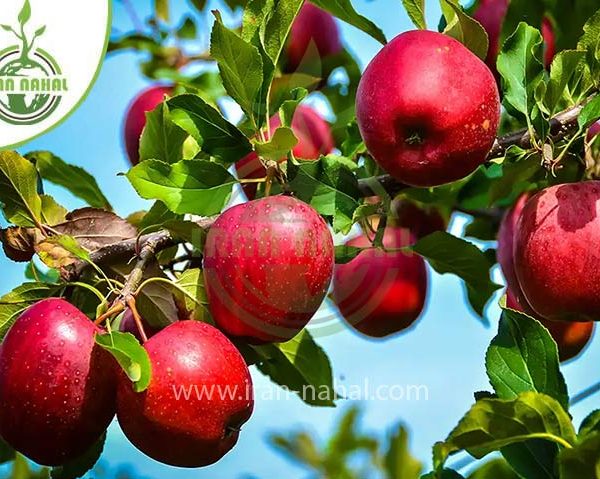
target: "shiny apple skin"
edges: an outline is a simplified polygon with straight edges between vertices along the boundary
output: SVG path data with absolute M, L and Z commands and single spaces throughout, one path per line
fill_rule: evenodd
M 427 274 L 424 259 L 418 255 L 400 252 L 385 252 L 374 248 L 362 252 L 348 263 L 336 265 L 333 283 L 333 298 L 346 322 L 357 331 L 368 337 L 380 338 L 392 335 L 411 327 L 422 313 L 427 295 Z M 388 227 L 385 232 L 383 242 L 385 247 L 391 249 L 410 245 L 415 239 L 406 229 Z M 365 234 L 347 241 L 346 245 L 365 248 L 372 244 Z
M 115 414 L 116 384 L 116 365 L 112 357 L 104 350 L 95 344 L 95 335 L 101 331 L 77 308 L 61 298 L 50 298 L 38 302 L 30 307 L 18 318 L 5 337 L 0 350 L 0 434 L 11 446 L 37 463 L 50 466 L 60 465 L 83 454 L 97 441 L 108 426 Z
M 324 60 L 331 56 L 341 52 L 343 48 L 338 27 L 335 18 L 329 13 L 309 2 L 305 2 L 292 25 L 285 50 L 286 55 L 285 71 L 292 72 L 298 69 L 310 71 L 316 73 L 315 68 L 319 68 Z
M 196 321 L 179 321 L 163 329 L 144 344 L 152 364 L 152 378 L 149 386 L 144 392 L 136 393 L 126 375 L 121 375 L 119 380 L 117 416 L 124 433 L 137 448 L 150 457 L 165 464 L 181 467 L 200 467 L 215 463 L 234 447 L 238 439 L 240 427 L 251 417 L 254 402 L 251 376 L 242 356 L 232 343 L 219 331 L 209 324 Z
M 538 193 L 527 202 L 518 220 L 515 237 L 514 262 L 517 278 L 527 302 L 538 315 L 550 320 L 581 321 L 600 320 L 600 255 L 595 245 L 600 244 L 600 181 L 585 181 L 579 183 L 563 184 L 550 187 Z
M 204 260 L 204 275 L 210 312 L 218 327 L 231 336 L 253 343 L 284 341 L 293 337 L 306 325 L 322 303 L 331 279 L 334 262 L 334 250 L 332 236 L 324 220 L 306 203 L 288 196 L 271 196 L 232 207 L 224 212 L 216 221 L 209 231 L 206 242 Z
M 359 85 L 356 101 L 357 122 L 363 139 L 369 151 L 380 166 L 399 181 L 412 186 L 434 186 L 458 180 L 470 174 L 485 161 L 495 139 L 500 119 L 499 95 L 493 75 L 483 62 L 459 42 L 448 36 L 430 31 L 420 30 L 402 33 L 381 49 L 365 70 Z

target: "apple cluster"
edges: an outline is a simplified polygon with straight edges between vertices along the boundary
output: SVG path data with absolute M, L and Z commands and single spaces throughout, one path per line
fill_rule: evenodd
M 242 427 L 253 411 L 252 378 L 238 345 L 257 345 L 288 341 L 305 328 L 331 290 L 331 297 L 348 325 L 368 338 L 384 338 L 412 327 L 422 313 L 427 298 L 428 278 L 424 259 L 406 249 L 422 237 L 447 228 L 448 217 L 440 211 L 405 199 L 392 201 L 378 239 L 378 218 L 368 220 L 362 232 L 345 244 L 362 250 L 348 262 L 335 265 L 335 245 L 327 221 L 311 206 L 286 192 L 270 195 L 253 181 L 267 176 L 267 168 L 255 151 L 234 163 L 247 200 L 227 209 L 218 216 L 207 233 L 202 262 L 204 283 L 212 324 L 188 320 L 177 321 L 161 330 L 146 328 L 149 339 L 142 342 L 151 363 L 152 378 L 147 389 L 138 392 L 115 358 L 97 344 L 96 336 L 110 333 L 90 321 L 81 311 L 62 299 L 52 298 L 36 302 L 15 321 L 0 348 L 0 436 L 18 451 L 42 465 L 61 465 L 81 455 L 97 442 L 115 416 L 129 441 L 151 458 L 172 466 L 199 467 L 216 462 L 235 446 Z M 465 178 L 485 162 L 496 139 L 500 121 L 500 99 L 494 67 L 506 2 L 483 1 L 476 15 L 490 33 L 491 46 L 486 64 L 458 41 L 446 35 L 426 30 L 403 32 L 381 49 L 362 74 L 356 97 L 356 120 L 366 148 L 379 167 L 405 186 L 434 187 Z M 600 240 L 600 181 L 555 186 L 521 196 L 502 220 L 498 240 L 498 259 L 506 278 L 508 306 L 538 318 L 555 337 L 563 361 L 576 356 L 590 339 L 594 320 L 600 320 L 600 272 L 598 255 L 589 246 Z M 285 51 L 284 71 L 304 71 L 342 51 L 340 36 L 332 15 L 307 2 L 294 22 Z M 313 108 L 302 103 L 295 111 L 290 125 L 298 141 L 291 152 L 295 158 L 315 161 L 337 148 L 329 123 Z M 147 113 L 176 91 L 172 85 L 160 85 L 142 92 L 129 107 L 124 127 L 125 146 L 132 165 L 138 164 L 140 140 Z M 127 309 L 119 328 L 142 339 L 132 312 Z M 267 141 L 282 122 L 276 113 L 261 137 Z M 552 26 L 546 24 L 547 59 L 553 56 Z
M 135 392 L 129 379 L 108 352 L 96 344 L 95 336 L 106 332 L 93 324 L 79 309 L 62 299 L 50 297 L 29 307 L 16 321 L 4 339 L 0 353 L 0 397 L 3 407 L 0 413 L 0 436 L 14 448 L 39 464 L 54 466 L 62 465 L 82 455 L 97 442 L 116 414 L 122 429 L 131 442 L 151 457 L 164 463 L 184 467 L 197 467 L 210 464 L 221 458 L 236 443 L 241 425 L 250 417 L 253 406 L 251 379 L 246 363 L 237 349 L 219 330 L 208 324 L 195 321 L 179 321 L 158 332 L 144 344 L 151 362 L 152 378 L 150 385 L 143 393 Z M 204 389 L 189 396 L 179 396 L 179 388 L 189 388 L 195 385 Z

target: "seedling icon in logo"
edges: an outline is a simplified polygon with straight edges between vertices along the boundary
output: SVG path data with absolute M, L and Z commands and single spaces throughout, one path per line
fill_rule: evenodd
M 9 46 L 0 52 L 0 120 L 13 124 L 29 125 L 37 123 L 48 117 L 58 106 L 62 97 L 63 93 L 67 91 L 67 82 L 54 58 L 47 52 L 36 46 L 36 41 L 46 32 L 46 26 L 41 26 L 28 35 L 26 26 L 32 16 L 30 1 L 26 0 L 18 16 L 19 27 L 15 28 L 6 24 L 0 24 L 2 29 L 13 34 L 18 39 L 19 44 Z

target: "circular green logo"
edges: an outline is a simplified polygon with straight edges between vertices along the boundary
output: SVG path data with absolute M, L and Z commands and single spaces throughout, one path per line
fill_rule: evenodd
M 45 51 L 38 47 L 33 54 L 16 45 L 0 51 L 0 119 L 12 124 L 30 125 L 40 122 L 49 116 L 58 106 L 63 94 L 67 89 L 66 79 L 62 77 L 60 68 L 54 59 Z

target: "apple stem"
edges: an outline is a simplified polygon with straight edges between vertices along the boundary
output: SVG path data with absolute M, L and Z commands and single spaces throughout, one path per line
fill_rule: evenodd
M 260 178 L 252 178 L 242 179 L 238 179 L 238 182 L 241 184 L 254 183 L 263 183 L 267 181 L 267 177 L 264 177 Z
M 126 303 L 133 316 L 137 328 L 143 343 L 145 343 L 148 339 L 146 333 L 144 329 L 142 320 L 140 315 L 136 307 L 135 298 L 131 295 L 126 301 Z
M 134 318 L 140 332 L 141 337 L 145 340 L 146 336 L 141 325 L 141 320 L 135 306 L 135 294 L 143 280 L 144 272 L 150 261 L 154 259 L 159 247 L 165 243 L 171 244 L 161 236 L 156 236 L 149 239 L 141 246 L 138 256 L 138 260 L 129 274 L 119 295 L 113 302 L 110 308 L 103 314 L 96 319 L 95 324 L 99 325 L 104 321 L 113 316 L 123 311 L 126 306 L 130 309 L 134 316 Z
M 415 131 L 405 139 L 405 142 L 410 145 L 417 145 L 422 143 L 423 139 L 420 133 Z
M 98 326 L 108 319 L 120 313 L 125 310 L 125 305 L 121 302 L 114 302 L 111 306 L 106 312 L 99 316 L 97 318 L 93 323 Z
M 266 197 L 270 195 L 271 188 L 273 180 L 277 173 L 278 166 L 276 162 L 268 161 L 267 164 L 267 172 L 264 195 Z

